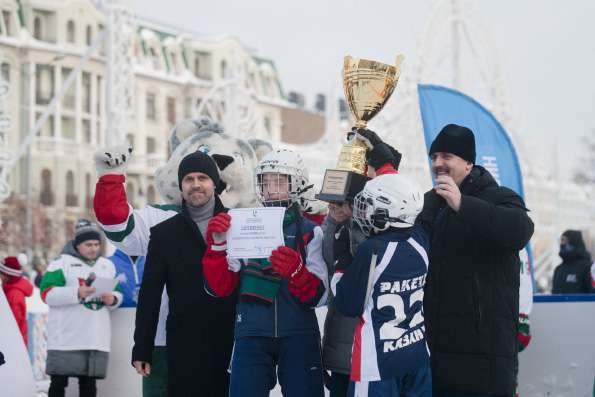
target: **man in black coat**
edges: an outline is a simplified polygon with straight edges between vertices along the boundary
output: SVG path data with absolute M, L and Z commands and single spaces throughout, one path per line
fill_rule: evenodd
M 533 232 L 533 225 L 521 198 L 510 189 L 499 186 L 487 170 L 475 164 L 475 140 L 472 130 L 452 124 L 443 128 L 432 144 L 429 152 L 436 184 L 434 188 L 425 194 L 424 208 L 418 220 L 431 232 L 429 267 L 425 290 L 424 311 L 430 352 L 434 396 L 512 396 L 515 390 L 514 373 L 517 357 L 517 325 L 519 309 L 519 252 L 528 242 Z
M 560 248 L 559 255 L 563 261 L 560 265 L 556 267 L 553 277 L 553 294 L 568 294 L 589 293 L 593 293 L 590 268 L 591 266 L 591 257 L 585 246 L 581 232 L 577 230 L 567 230 L 562 235 L 560 241 Z
M 213 235 L 211 219 L 216 219 L 218 214 L 226 211 L 221 202 L 216 191 L 220 181 L 216 164 L 207 154 L 196 152 L 185 157 L 180 163 L 178 177 L 183 203 L 181 212 L 151 228 L 147 258 L 139 296 L 136 316 L 135 343 L 132 354 L 133 365 L 139 373 L 145 376 L 149 375 L 154 340 L 158 321 L 162 290 L 165 284 L 169 297 L 169 314 L 167 320 L 168 374 L 168 396 L 192 396 L 219 397 L 227 396 L 229 377 L 227 371 L 232 350 L 236 296 L 216 298 L 206 293 L 203 280 L 202 259 L 208 247 L 207 242 Z

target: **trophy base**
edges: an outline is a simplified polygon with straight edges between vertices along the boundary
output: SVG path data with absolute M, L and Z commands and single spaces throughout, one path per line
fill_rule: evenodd
M 370 178 L 364 175 L 350 171 L 331 169 L 327 169 L 324 178 L 320 193 L 315 195 L 316 199 L 328 202 L 339 202 L 341 203 L 347 201 L 352 202 L 356 194 L 362 190 L 365 184 Z

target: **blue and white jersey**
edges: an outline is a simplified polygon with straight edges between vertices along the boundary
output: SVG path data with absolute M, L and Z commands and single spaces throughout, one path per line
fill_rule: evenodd
M 331 287 L 335 296 L 335 305 L 344 315 L 361 318 L 355 333 L 352 354 L 351 381 L 374 381 L 393 378 L 416 370 L 429 362 L 429 352 L 426 342 L 424 319 L 422 309 L 425 283 L 428 265 L 428 238 L 424 230 L 418 225 L 407 231 L 393 229 L 371 237 L 360 245 L 352 263 L 344 269 L 339 268 L 333 276 Z M 374 251 L 377 255 L 376 267 L 373 271 L 370 297 L 366 303 L 366 295 L 372 258 Z

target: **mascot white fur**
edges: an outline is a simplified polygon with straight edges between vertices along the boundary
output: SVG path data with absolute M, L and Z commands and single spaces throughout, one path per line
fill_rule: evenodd
M 267 153 L 272 150 L 272 146 L 261 141 L 245 141 L 225 134 L 219 125 L 205 118 L 194 120 L 187 120 L 182 122 L 173 129 L 170 139 L 170 147 L 172 152 L 166 165 L 156 170 L 155 178 L 157 187 L 163 199 L 169 204 L 181 204 L 181 198 L 177 178 L 177 173 L 180 161 L 188 154 L 197 151 L 201 151 L 211 156 L 217 163 L 223 185 L 220 194 L 223 204 L 229 208 L 258 206 L 254 192 L 253 181 L 254 170 L 258 162 L 258 158 L 254 148 L 258 148 L 260 153 Z

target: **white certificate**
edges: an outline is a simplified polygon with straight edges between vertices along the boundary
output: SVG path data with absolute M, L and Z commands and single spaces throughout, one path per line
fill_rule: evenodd
M 92 283 L 90 287 L 95 288 L 95 292 L 88 297 L 87 296 L 87 300 L 90 300 L 94 298 L 101 298 L 101 295 L 105 293 L 112 293 L 116 287 L 119 280 L 115 278 L 114 279 L 110 278 L 97 277 Z
M 230 258 L 266 258 L 270 256 L 272 251 L 280 246 L 284 245 L 283 230 L 283 223 L 285 208 L 281 207 L 263 207 L 259 208 L 241 208 L 228 210 L 231 217 L 231 226 L 227 233 L 227 253 Z

